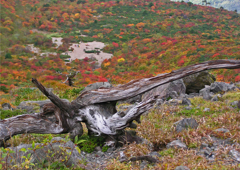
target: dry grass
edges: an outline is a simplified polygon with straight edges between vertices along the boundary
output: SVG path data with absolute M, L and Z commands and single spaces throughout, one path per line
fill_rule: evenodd
M 240 100 L 240 93 L 237 91 L 225 93 L 219 101 L 213 102 L 204 100 L 200 97 L 191 98 L 192 106 L 193 110 L 185 110 L 183 106 L 178 106 L 162 105 L 159 109 L 155 108 L 150 111 L 149 114 L 141 117 L 141 124 L 139 124 L 136 131 L 139 136 L 148 140 L 154 144 L 154 150 L 158 151 L 163 156 L 159 158 L 160 163 L 155 166 L 148 165 L 148 169 L 175 169 L 176 167 L 181 165 L 186 166 L 191 169 L 216 169 L 214 170 L 222 169 L 227 170 L 240 168 L 239 164 L 233 164 L 233 160 L 228 153 L 232 149 L 240 150 L 237 146 L 233 146 L 223 147 L 215 151 L 215 161 L 209 161 L 204 156 L 200 156 L 197 152 L 203 142 L 207 143 L 210 145 L 214 143 L 209 136 L 214 136 L 221 139 L 228 139 L 234 142 L 240 143 L 240 113 L 239 109 L 235 109 L 230 106 L 231 102 Z M 152 151 L 144 144 L 131 144 L 125 146 L 125 156 L 129 157 L 145 155 Z M 195 119 L 199 124 L 198 128 L 185 130 L 179 133 L 175 132 L 174 123 L 184 118 L 190 118 L 190 117 Z M 140 162 L 126 164 L 118 162 L 118 159 L 113 159 L 112 162 L 107 165 L 107 169 L 140 169 Z M 179 139 L 186 143 L 189 149 L 187 150 L 174 148 L 172 149 L 167 149 L 165 144 L 177 139 Z M 215 130 L 219 128 L 225 128 L 230 131 L 227 133 L 215 132 Z M 210 108 L 210 112 L 203 112 L 204 108 Z

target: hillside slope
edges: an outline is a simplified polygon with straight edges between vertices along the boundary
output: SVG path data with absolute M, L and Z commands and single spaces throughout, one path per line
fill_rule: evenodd
M 240 4 L 239 0 L 207 0 L 207 2 L 211 3 L 208 5 L 216 8 L 224 7 L 223 8 L 227 10 L 233 11 L 237 10 L 238 14 L 240 11 Z M 188 0 L 188 2 L 191 2 L 195 4 L 202 5 L 202 0 Z M 174 1 L 179 1 L 177 0 L 171 0 Z M 203 5 L 205 5 L 204 3 Z
M 240 16 L 236 12 L 218 9 L 189 3 L 171 2 L 167 0 L 161 1 L 108 1 L 104 2 L 84 1 L 33 1 L 29 0 L 25 1 L 1 1 L 1 23 L 0 21 L 1 37 L 1 76 L 0 83 L 2 92 L 6 93 L 17 87 L 31 86 L 30 77 L 40 78 L 41 81 L 51 85 L 56 84 L 61 87 L 62 83 L 66 77 L 65 75 L 73 71 L 81 72 L 76 77 L 75 85 L 80 88 L 96 81 L 107 81 L 106 77 L 114 83 L 125 83 L 133 79 L 152 76 L 161 73 L 168 72 L 181 67 L 209 60 L 222 59 L 240 59 L 240 53 L 239 49 L 240 43 Z M 63 52 L 67 51 L 71 43 L 77 43 L 81 41 L 87 42 L 94 41 L 100 41 L 108 44 L 103 50 L 114 55 L 112 59 L 106 60 L 102 63 L 101 68 L 96 69 L 96 64 L 92 59 L 76 60 L 71 63 L 65 64 Z M 236 70 L 219 70 L 213 72 L 219 81 L 235 82 L 240 80 L 240 69 Z M 55 52 L 57 55 L 43 57 L 39 54 L 35 54 L 31 52 L 26 48 L 27 44 L 33 44 L 45 52 Z M 51 40 L 53 36 L 63 37 L 64 44 L 56 48 Z M 87 35 L 83 38 L 81 34 Z M 39 30 L 36 32 L 31 30 Z

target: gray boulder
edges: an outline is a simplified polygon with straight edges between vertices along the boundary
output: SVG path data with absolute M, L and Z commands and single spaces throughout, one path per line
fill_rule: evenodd
M 191 129 L 196 129 L 198 126 L 198 124 L 196 120 L 192 118 L 185 118 L 173 124 L 176 126 L 176 131 L 179 132 L 183 131 L 184 129 L 193 128 Z
M 218 101 L 218 96 L 216 95 L 210 100 L 213 101 Z
M 186 87 L 186 92 L 187 94 L 192 93 L 199 93 L 199 90 L 203 89 L 205 85 L 209 85 L 215 81 L 217 79 L 211 74 L 208 73 L 210 72 L 204 71 L 202 72 L 201 72 L 191 75 L 188 76 L 183 78 L 183 81 Z
M 223 92 L 232 91 L 238 88 L 234 85 L 236 84 L 230 83 L 230 84 L 223 82 L 215 82 L 213 83 L 212 83 L 210 87 L 210 91 L 214 93 Z
M 181 93 L 185 93 L 186 92 L 186 88 L 184 84 L 182 79 L 180 79 L 163 85 L 161 85 L 149 91 L 144 93 L 142 96 L 142 101 L 146 101 L 154 96 L 157 96 L 158 94 L 158 98 L 165 100 L 170 97 L 172 98 L 173 97 L 175 98 L 177 93 L 179 96 Z M 174 91 L 176 92 L 173 92 Z
M 175 105 L 173 106 L 180 105 L 182 104 L 182 100 L 176 99 L 171 99 L 167 101 L 166 100 L 165 104 L 170 105 Z
M 229 154 L 233 157 L 233 159 L 239 162 L 240 162 L 240 152 L 236 151 L 238 150 L 232 149 L 234 150 L 230 150 Z
M 148 154 L 148 155 L 156 158 L 160 158 L 161 156 L 158 152 L 154 151 Z
M 212 96 L 210 92 L 210 88 L 211 90 L 210 86 L 206 85 L 205 88 L 201 89 L 199 93 L 199 95 L 203 97 L 203 99 L 207 100 L 211 100 Z
M 190 93 L 188 96 L 188 98 L 193 98 L 199 96 L 199 93 Z
M 234 101 L 229 104 L 232 106 L 237 106 L 238 102 L 239 101 Z
M 41 164 L 45 162 L 48 164 L 48 163 L 52 163 L 56 161 L 58 161 L 62 159 L 64 164 L 68 167 L 77 166 L 79 161 L 83 160 L 84 158 L 78 151 L 76 148 L 75 144 L 71 141 L 67 141 L 64 139 L 60 137 L 56 137 L 52 139 L 51 143 L 47 145 L 36 143 L 34 148 L 32 148 L 32 144 L 23 144 L 16 147 L 11 148 L 11 150 L 15 152 L 13 153 L 7 153 L 11 156 L 5 158 L 1 161 L 6 161 L 7 163 L 12 165 L 16 164 L 20 164 L 24 162 L 25 160 L 24 155 L 26 158 L 29 153 L 31 155 L 29 159 L 30 163 L 37 164 Z M 63 160 L 65 159 L 67 155 L 68 159 Z M 56 154 L 54 156 L 50 156 L 54 154 L 52 153 Z M 67 154 L 70 153 L 71 151 L 71 154 Z M 35 149 L 35 151 L 32 150 Z
M 187 98 L 183 98 L 182 101 L 182 105 L 186 105 L 190 106 L 191 105 L 191 101 Z
M 209 112 L 210 110 L 210 108 L 204 108 L 203 112 Z
M 215 130 L 217 132 L 228 133 L 229 131 L 229 130 L 224 128 L 220 128 Z
M 2 105 L 2 109 L 5 110 L 12 110 L 12 108 L 10 104 L 8 103 L 3 103 Z
M 83 89 L 82 92 L 82 93 L 86 91 L 97 90 L 95 89 L 104 88 L 110 88 L 113 86 L 108 82 L 95 82 L 97 83 L 90 84 Z
M 169 143 L 168 143 L 166 147 L 169 148 L 173 148 L 174 147 L 187 149 L 187 147 L 185 143 L 184 143 L 180 140 L 175 140 L 173 141 Z
M 179 166 L 174 169 L 175 170 L 190 170 L 188 167 L 184 166 Z

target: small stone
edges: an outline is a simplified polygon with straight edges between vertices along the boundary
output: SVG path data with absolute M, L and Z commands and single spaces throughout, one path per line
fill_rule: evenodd
M 203 152 L 205 156 L 208 156 L 212 153 L 207 150 L 203 150 Z
M 228 86 L 230 86 L 226 83 L 224 82 L 215 82 L 211 84 L 210 88 L 211 92 L 216 93 L 223 91 L 225 92 L 228 91 Z
M 218 101 L 218 96 L 216 95 L 210 100 L 213 101 Z
M 203 112 L 209 112 L 211 110 L 208 108 L 204 108 Z
M 203 149 L 208 147 L 208 144 L 204 143 L 202 143 L 200 147 L 200 149 Z
M 192 107 L 188 106 L 184 108 L 186 109 L 184 110 L 192 110 Z
M 191 101 L 187 98 L 183 98 L 182 101 L 182 105 L 189 105 L 187 106 L 191 105 Z
M 182 103 L 182 101 L 178 99 L 169 99 L 171 100 L 167 101 L 167 104 L 170 105 L 174 105 L 174 106 L 178 105 Z
M 105 142 L 104 146 L 115 147 L 116 143 L 116 141 L 112 141 L 114 140 L 110 141 L 112 140 Z
M 125 159 L 126 159 L 126 157 L 123 151 L 121 151 L 119 152 L 120 158 L 119 156 L 120 160 Z
M 188 167 L 184 166 L 179 166 L 174 169 L 175 170 L 190 170 Z
M 107 152 L 112 152 L 117 149 L 115 147 L 111 147 L 109 148 L 108 148 Z
M 3 103 L 2 105 L 2 109 L 5 110 L 12 110 L 12 108 L 10 104 L 8 103 Z
M 219 132 L 225 133 L 229 132 L 229 130 L 224 128 L 220 128 L 215 130 L 217 132 Z
M 140 165 L 140 170 L 145 170 L 147 168 L 148 162 L 144 160 L 143 160 Z
M 193 98 L 200 95 L 198 94 L 200 93 L 190 93 L 188 97 L 189 98 Z
M 158 153 L 159 152 L 154 151 L 150 153 L 149 152 L 149 156 L 150 156 L 157 158 L 162 156 Z
M 239 162 L 240 162 L 240 152 L 237 151 L 233 149 L 234 150 L 230 150 L 229 154 L 233 157 L 233 159 Z
M 191 128 L 196 129 L 198 126 L 198 124 L 196 120 L 192 118 L 185 118 L 173 124 L 176 126 L 176 131 L 179 132 L 183 131 L 185 129 Z
M 156 102 L 156 104 L 154 105 L 159 106 L 161 105 L 165 102 L 161 99 L 157 99 Z
M 101 151 L 101 147 L 99 146 L 97 146 L 97 148 L 96 146 L 94 150 L 97 151 Z
M 184 143 L 180 140 L 175 140 L 173 141 L 169 143 L 168 143 L 166 147 L 169 148 L 175 147 L 187 149 L 187 147 L 185 143 Z
M 187 98 L 189 96 L 187 94 L 181 93 L 178 98 L 182 100 L 183 98 Z
M 238 101 L 235 101 L 229 104 L 232 106 L 235 107 L 238 105 Z
M 147 145 L 149 150 L 153 150 L 154 146 L 151 142 L 146 139 L 142 138 L 142 140 L 141 144 L 143 144 Z
M 174 99 L 178 97 L 178 95 L 176 91 L 171 91 L 173 92 L 169 92 L 171 93 L 169 94 L 172 99 Z
M 212 98 L 210 94 L 210 86 L 205 86 L 205 88 L 200 90 L 199 95 L 203 97 L 203 99 L 208 100 L 210 100 Z

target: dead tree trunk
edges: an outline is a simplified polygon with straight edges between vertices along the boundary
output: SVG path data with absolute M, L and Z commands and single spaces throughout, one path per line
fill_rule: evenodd
M 51 100 L 53 104 L 45 105 L 43 113 L 21 115 L 6 119 L 0 121 L 0 145 L 1 145 L 12 136 L 25 133 L 42 133 L 40 134 L 49 133 L 57 134 L 66 133 L 70 133 L 71 139 L 78 135 L 81 136 L 83 132 L 81 122 L 84 122 L 87 126 L 88 130 L 93 132 L 98 135 L 105 134 L 114 135 L 129 126 L 133 120 L 135 120 L 140 123 L 140 117 L 143 113 L 152 108 L 154 104 L 156 96 L 144 102 L 140 103 L 131 109 L 126 113 L 116 111 L 116 101 L 130 98 L 150 90 L 158 86 L 184 77 L 193 74 L 206 70 L 215 69 L 236 69 L 240 68 L 240 60 L 214 60 L 190 66 L 164 74 L 155 77 L 133 80 L 126 84 L 106 89 L 100 89 L 84 92 L 75 100 L 70 103 L 63 102 L 62 100 L 51 92 L 47 91 L 44 86 L 35 79 L 31 80 L 41 91 L 45 95 Z

